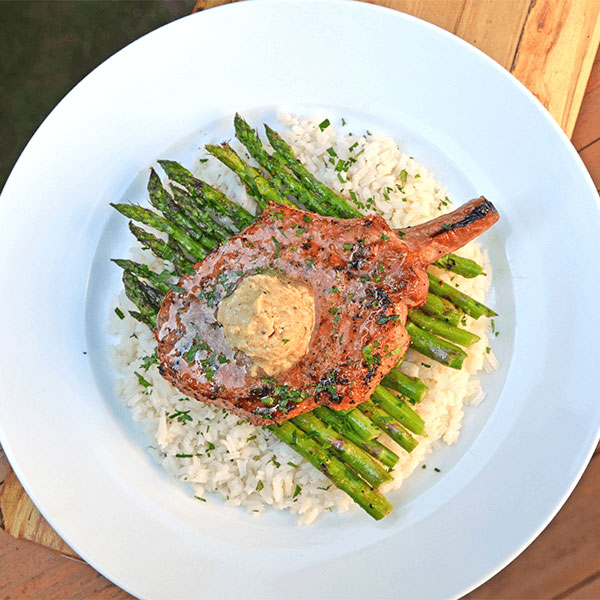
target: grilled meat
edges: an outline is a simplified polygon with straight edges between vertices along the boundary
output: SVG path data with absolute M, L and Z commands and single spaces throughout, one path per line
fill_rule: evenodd
M 407 349 L 410 341 L 404 327 L 409 309 L 423 305 L 428 292 L 427 266 L 442 256 L 462 246 L 490 227 L 499 217 L 491 202 L 482 197 L 466 204 L 455 211 L 419 226 L 394 232 L 380 216 L 341 220 L 317 215 L 271 203 L 256 223 L 225 243 L 196 265 L 194 274 L 183 277 L 179 283 L 180 293 L 170 292 L 164 299 L 158 317 L 156 332 L 161 374 L 185 394 L 224 408 L 256 424 L 279 422 L 322 405 L 337 409 L 347 409 L 368 399 L 376 386 Z M 270 375 L 243 352 L 231 346 L 217 314 L 222 301 L 233 293 L 244 280 L 258 274 L 269 274 L 285 283 L 294 282 L 307 290 L 314 300 L 314 322 L 305 353 L 286 369 Z

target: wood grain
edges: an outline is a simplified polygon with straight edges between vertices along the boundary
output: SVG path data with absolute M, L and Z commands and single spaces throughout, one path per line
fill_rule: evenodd
M 574 599 L 600 598 L 600 505 L 597 500 L 600 489 L 600 446 L 574 493 L 550 525 L 530 547 L 503 571 L 466 597 L 470 600 L 491 598 L 521 600 L 552 597 Z M 0 448 L 0 521 L 13 533 L 54 549 L 52 550 L 18 540 L 0 531 L 0 598 L 13 600 L 79 598 L 102 600 L 125 600 L 131 597 L 98 574 L 89 566 L 64 558 L 61 552 L 76 555 L 58 537 L 27 498 Z M 550 21 L 564 19 L 563 12 L 551 6 L 544 15 L 542 0 L 522 2 L 511 0 L 492 1 L 410 0 L 380 2 L 427 19 L 418 11 L 431 10 L 429 20 L 464 37 L 486 51 L 504 65 L 511 57 L 523 57 L 527 47 L 513 36 L 509 42 L 503 42 L 497 30 L 506 21 L 504 32 L 529 29 L 544 31 Z M 572 139 L 599 189 L 600 187 L 600 52 L 595 61 L 589 60 L 593 68 Z M 577 51 L 581 61 L 577 75 L 561 85 L 578 86 L 584 78 L 588 57 Z M 577 92 L 572 92 L 570 102 L 566 95 L 562 106 L 571 105 L 563 115 L 566 123 L 577 107 Z M 597 29 L 583 23 L 591 41 L 597 45 Z M 225 3 L 221 0 L 202 0 L 198 5 L 213 6 Z M 590 2 L 581 0 L 576 9 L 588 10 Z M 545 93 L 553 94 L 551 85 L 544 79 Z M 556 68 L 561 61 L 553 57 L 547 62 Z M 550 66 L 540 66 L 544 78 Z M 531 69 L 525 69 L 524 76 L 531 76 Z M 564 36 L 560 36 L 560 44 L 566 44 Z M 552 53 L 559 52 L 555 43 Z M 22 507 L 15 514 L 15 506 Z
M 533 3 L 524 27 L 511 70 L 514 75 L 533 92 L 550 112 L 568 135 L 572 135 L 581 103 L 600 39 L 600 2 L 596 0 L 538 0 Z
M 600 110 L 600 70 L 599 66 L 600 58 L 600 52 L 596 57 L 585 93 L 584 100 L 581 106 L 576 128 L 571 139 L 576 149 L 580 151 L 600 138 L 600 130 L 597 126 L 597 117 Z

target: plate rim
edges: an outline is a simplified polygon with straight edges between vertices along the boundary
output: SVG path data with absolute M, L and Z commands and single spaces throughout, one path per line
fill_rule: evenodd
M 409 22 L 414 21 L 436 30 L 445 37 L 452 39 L 452 43 L 459 43 L 481 57 L 493 68 L 512 81 L 536 106 L 547 122 L 562 139 L 564 145 L 579 167 L 580 174 L 586 182 L 587 186 L 595 197 L 598 207 L 600 200 L 590 175 L 571 142 L 548 111 L 532 93 L 508 71 L 483 52 L 457 36 L 431 23 L 399 11 L 377 5 L 365 4 L 356 0 L 351 4 L 360 4 L 363 10 L 380 12 L 384 12 Z M 91 78 L 110 61 L 116 56 L 127 51 L 129 47 L 165 28 L 170 27 L 179 20 L 188 19 L 202 19 L 205 12 L 222 11 L 238 11 L 242 5 L 272 5 L 276 4 L 294 6 L 294 0 L 253 0 L 252 2 L 236 3 L 219 6 L 172 21 L 132 42 L 104 61 L 72 88 L 43 121 L 25 147 L 14 166 L 4 187 L 0 200 L 5 196 L 17 167 L 23 157 L 44 131 L 47 121 L 59 108 L 67 98 L 72 96 L 80 86 Z M 591 459 L 600 438 L 600 429 L 595 434 L 595 443 L 589 447 L 586 457 L 582 461 L 577 472 L 559 502 L 547 517 L 543 525 L 518 549 L 493 571 L 485 575 L 468 589 L 464 590 L 461 594 L 465 594 L 480 586 L 508 565 L 534 541 L 553 519 L 569 497 L 580 480 Z M 47 518 L 43 510 L 38 507 L 35 491 L 31 489 L 26 475 L 22 472 L 18 461 L 13 454 L 11 446 L 6 440 L 6 436 L 2 435 L 2 443 L 4 451 L 14 471 L 27 493 L 43 516 Z M 305 4 L 328 5 L 332 4 L 341 6 L 349 0 L 308 0 Z M 132 594 L 134 593 L 118 579 L 111 575 L 109 579 L 125 590 Z M 48 519 L 46 519 L 57 532 L 62 528 Z M 101 573 L 94 561 L 85 561 Z M 73 548 L 68 538 L 60 534 L 63 539 Z M 4 433 L 0 423 L 0 434 Z

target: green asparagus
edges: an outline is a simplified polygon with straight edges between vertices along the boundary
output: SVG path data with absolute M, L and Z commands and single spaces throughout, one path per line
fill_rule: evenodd
M 322 446 L 289 421 L 266 427 L 275 434 L 275 435 L 313 464 L 318 470 L 324 474 L 340 489 L 344 491 L 370 515 L 377 520 L 381 519 L 393 509 L 392 505 L 386 500 L 384 496 L 372 488 L 355 474 L 352 470 L 329 452 Z
M 435 262 L 434 265 L 453 272 L 467 278 L 473 278 L 483 274 L 483 268 L 475 261 L 452 254 L 449 254 L 444 256 Z
M 379 407 L 372 401 L 369 400 L 359 404 L 359 409 L 382 428 L 386 434 L 408 452 L 411 452 L 418 444 L 417 440 L 393 417 Z
M 457 326 L 461 321 L 464 315 L 464 313 L 448 300 L 445 299 L 430 292 L 427 296 L 425 303 L 421 308 L 422 311 L 431 316 L 443 320 L 451 325 Z
M 311 412 L 296 416 L 291 420 L 294 424 L 308 434 L 313 434 L 318 441 L 327 447 L 331 447 L 336 455 L 344 462 L 351 467 L 364 479 L 375 488 L 387 481 L 391 480 L 391 477 L 386 469 L 385 469 L 363 450 L 347 439 L 339 435 L 337 431 L 327 425 Z
M 188 192 L 191 196 L 199 201 L 205 202 L 220 214 L 229 218 L 238 228 L 242 229 L 251 224 L 254 220 L 254 216 L 244 208 L 228 199 L 223 193 L 201 180 L 193 176 L 191 172 L 175 161 L 165 160 L 159 160 L 158 162 L 171 180 L 185 187 Z
M 421 402 L 429 388 L 418 378 L 409 376 L 403 373 L 398 368 L 394 368 L 382 379 L 382 384 L 387 387 L 399 392 L 408 398 L 413 404 Z
M 442 364 L 456 369 L 460 369 L 467 355 L 461 348 L 426 331 L 420 328 L 410 321 L 406 322 L 406 329 L 411 340 L 411 347 L 428 357 Z
M 479 341 L 480 337 L 466 330 L 454 326 L 447 323 L 442 320 L 432 317 L 419 310 L 410 310 L 408 316 L 411 321 L 422 329 L 431 333 L 435 334 L 461 346 L 467 347 Z
M 454 287 L 442 281 L 428 272 L 428 276 L 430 284 L 429 289 L 432 293 L 450 301 L 470 316 L 476 319 L 482 316 L 491 317 L 497 316 L 496 312 L 465 294 Z
M 403 425 L 408 430 L 418 435 L 422 435 L 424 430 L 424 421 L 409 405 L 382 386 L 378 386 L 375 390 L 371 397 L 372 401 L 389 415 L 393 417 Z

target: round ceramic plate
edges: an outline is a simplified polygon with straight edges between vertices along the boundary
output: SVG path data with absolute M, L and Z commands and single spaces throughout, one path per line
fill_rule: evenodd
M 577 482 L 597 441 L 600 416 L 597 395 L 596 341 L 600 284 L 594 274 L 600 261 L 598 197 L 574 148 L 539 103 L 505 71 L 473 47 L 431 25 L 402 14 L 360 3 L 258 0 L 207 11 L 173 23 L 133 43 L 95 70 L 58 105 L 29 143 L 5 187 L 0 204 L 0 271 L 3 276 L 0 421 L 0 440 L 21 482 L 49 522 L 83 558 L 120 586 L 141 598 L 243 597 L 248 598 L 456 598 L 484 581 L 515 557 L 549 522 Z M 259 519 L 215 501 L 198 503 L 186 487 L 169 478 L 146 454 L 146 442 L 112 391 L 113 376 L 106 362 L 108 313 L 120 279 L 106 258 L 122 255 L 127 244 L 125 220 L 113 213 L 108 201 L 139 198 L 149 164 L 163 156 L 189 162 L 199 144 L 232 136 L 231 116 L 239 110 L 253 123 L 274 119 L 276 106 L 301 114 L 322 114 L 395 136 L 403 149 L 431 168 L 458 203 L 483 193 L 495 202 L 503 218 L 485 240 L 496 270 L 492 302 L 501 314 L 495 347 L 502 369 L 484 381 L 487 401 L 466 415 L 461 442 L 434 455 L 442 473 L 418 473 L 391 498 L 397 509 L 379 524 L 360 512 L 327 516 L 310 528 L 298 528 L 290 515 L 269 511 Z

